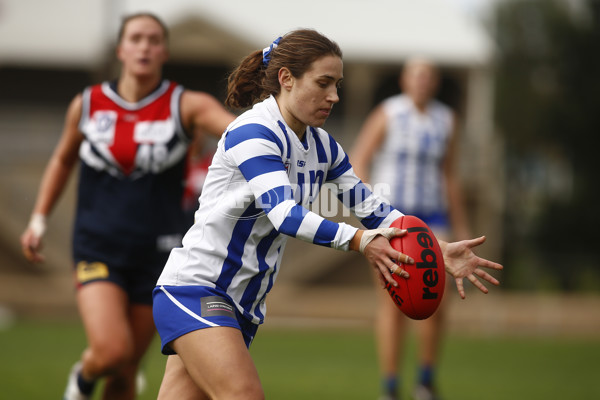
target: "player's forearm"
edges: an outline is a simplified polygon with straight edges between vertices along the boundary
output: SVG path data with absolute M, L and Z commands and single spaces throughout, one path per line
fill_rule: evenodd
M 66 163 L 54 157 L 50 161 L 44 173 L 34 208 L 32 214 L 48 215 L 53 210 L 54 206 L 63 192 L 71 172 L 73 168 L 72 164 Z

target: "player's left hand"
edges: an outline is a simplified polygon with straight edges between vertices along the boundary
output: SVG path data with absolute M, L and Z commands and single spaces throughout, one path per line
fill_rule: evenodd
M 471 249 L 485 242 L 485 235 L 478 238 L 449 243 L 439 241 L 441 247 L 443 252 L 446 271 L 454 277 L 460 297 L 464 299 L 466 297 L 463 283 L 463 279 L 466 278 L 475 286 L 484 293 L 488 293 L 488 289 L 483 284 L 477 277 L 481 278 L 495 285 L 499 285 L 499 281 L 481 268 L 488 268 L 496 270 L 503 270 L 503 265 L 478 257 Z

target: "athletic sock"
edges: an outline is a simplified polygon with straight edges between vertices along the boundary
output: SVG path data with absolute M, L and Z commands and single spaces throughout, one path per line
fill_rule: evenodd
M 91 395 L 96 383 L 96 381 L 95 380 L 89 381 L 82 377 L 81 370 L 77 375 L 77 384 L 81 393 L 87 396 Z
M 419 383 L 424 386 L 428 388 L 432 388 L 433 384 L 434 370 L 433 366 L 429 365 L 422 365 L 419 370 Z
M 398 393 L 398 389 L 400 384 L 400 380 L 395 376 L 389 376 L 382 379 L 382 389 L 384 394 L 390 396 L 394 398 L 396 398 L 396 397 Z

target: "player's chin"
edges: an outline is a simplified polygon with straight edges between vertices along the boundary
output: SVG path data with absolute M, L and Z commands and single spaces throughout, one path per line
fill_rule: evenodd
M 160 67 L 153 66 L 149 65 L 142 65 L 144 66 L 139 66 L 133 70 L 134 75 L 138 77 L 139 78 L 150 78 L 160 74 Z
M 325 113 L 320 113 L 319 115 L 312 119 L 314 120 L 310 122 L 309 125 L 315 127 L 322 127 L 325 123 L 329 115 L 330 114 L 324 115 L 323 114 Z

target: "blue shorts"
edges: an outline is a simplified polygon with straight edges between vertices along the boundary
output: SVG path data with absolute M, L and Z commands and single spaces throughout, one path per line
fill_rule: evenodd
M 161 340 L 161 349 L 163 354 L 167 355 L 176 354 L 170 345 L 172 341 L 190 332 L 201 329 L 222 326 L 232 327 L 240 330 L 242 334 L 247 347 L 249 347 L 258 329 L 258 325 L 243 317 L 226 294 L 219 289 L 203 286 L 157 286 L 153 292 L 153 312 L 155 324 Z

